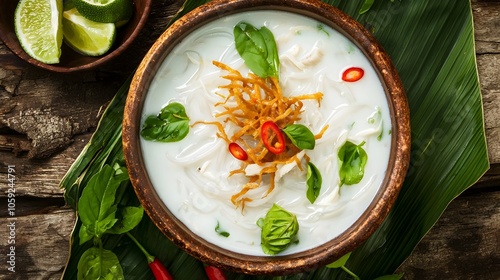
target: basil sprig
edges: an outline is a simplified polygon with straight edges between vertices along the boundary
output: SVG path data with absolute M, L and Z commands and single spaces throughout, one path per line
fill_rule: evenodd
M 296 147 L 303 150 L 306 149 L 312 150 L 315 146 L 315 137 L 313 133 L 304 125 L 300 124 L 292 124 L 285 127 L 283 131 Z
M 233 30 L 235 41 L 235 45 L 236 49 L 245 62 L 248 68 L 257 75 L 262 78 L 272 77 L 279 78 L 280 65 L 277 46 L 273 34 L 268 28 L 264 26 L 259 29 L 246 22 L 240 22 L 235 26 Z
M 100 172 L 93 176 L 83 191 L 78 203 L 78 212 L 82 225 L 79 232 L 80 244 L 92 239 L 100 239 L 104 233 L 111 233 L 116 234 L 123 233 L 130 230 L 136 226 L 142 218 L 144 208 L 131 206 L 123 207 L 118 208 L 118 203 L 117 194 L 122 193 L 128 182 L 128 176 L 126 168 L 117 166 L 113 167 L 105 165 Z
M 185 138 L 189 132 L 189 120 L 184 107 L 182 104 L 174 102 L 169 104 L 163 108 L 158 115 L 151 115 L 146 118 L 140 135 L 146 140 L 162 142 L 176 142 Z
M 364 171 L 368 158 L 366 151 L 362 147 L 365 143 L 365 141 L 357 145 L 347 140 L 339 150 L 338 154 L 339 166 L 340 186 L 345 185 L 351 185 L 359 183 L 362 179 L 364 175 Z
M 322 177 L 320 172 L 316 166 L 311 162 L 308 162 L 307 169 L 307 178 L 306 182 L 308 187 L 306 194 L 307 199 L 309 200 L 311 204 L 315 202 L 320 193 L 322 184 Z
M 123 272 L 117 257 L 113 252 L 102 247 L 102 238 L 104 234 L 120 234 L 128 232 L 138 225 L 142 219 L 144 210 L 141 206 L 127 206 L 123 198 L 127 187 L 131 186 L 126 168 L 117 164 L 112 167 L 109 165 L 104 165 L 101 170 L 90 179 L 87 185 L 82 192 L 77 204 L 78 214 L 81 224 L 79 232 L 80 245 L 91 240 L 94 245 L 85 251 L 80 258 L 78 265 L 78 280 L 83 279 L 124 279 Z
M 299 229 L 299 225 L 296 216 L 274 203 L 267 213 L 265 217 L 258 220 L 257 224 L 261 229 L 261 245 L 263 252 L 269 255 L 275 255 L 283 251 L 294 241 Z

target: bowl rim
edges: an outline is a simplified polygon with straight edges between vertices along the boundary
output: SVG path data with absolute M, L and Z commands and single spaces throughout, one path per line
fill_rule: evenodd
M 303 0 L 253 0 L 249 1 L 227 0 L 214 0 L 195 9 L 172 24 L 153 45 L 139 66 L 132 80 L 125 106 L 123 125 L 123 145 L 125 157 L 133 187 L 146 212 L 158 228 L 174 243 L 189 254 L 205 263 L 240 273 L 252 274 L 281 275 L 308 271 L 332 262 L 361 245 L 382 223 L 395 201 L 404 181 L 409 164 L 410 154 L 410 129 L 409 110 L 403 86 L 398 74 L 388 55 L 372 35 L 364 27 L 337 8 L 319 1 Z M 324 244 L 308 250 L 282 256 L 253 256 L 229 251 L 212 244 L 193 233 L 168 210 L 156 193 L 147 175 L 142 158 L 139 140 L 142 105 L 152 79 L 163 60 L 178 42 L 202 24 L 231 14 L 261 9 L 293 12 L 313 18 L 340 32 L 360 48 L 372 64 L 384 87 L 391 115 L 392 128 L 391 151 L 388 167 L 391 172 L 387 173 L 381 187 L 368 207 L 353 225 L 340 235 Z
M 37 67 L 55 72 L 66 73 L 77 72 L 92 69 L 96 67 L 107 63 L 121 54 L 129 47 L 139 34 L 147 22 L 151 8 L 152 0 L 141 0 L 141 6 L 144 6 L 144 10 L 138 15 L 138 9 L 137 0 L 133 0 L 134 6 L 134 13 L 128 24 L 134 21 L 138 22 L 132 30 L 127 38 L 121 42 L 120 46 L 113 46 L 110 51 L 100 56 L 94 57 L 88 55 L 88 58 L 91 62 L 76 66 L 67 67 L 56 64 L 47 64 L 37 60 L 27 54 L 21 46 L 13 28 L 11 32 L 0 32 L 0 40 L 17 56 L 28 63 Z M 9 5 L 14 5 L 13 2 L 16 1 L 16 7 L 19 0 L 4 0 L 0 0 L 0 4 L 10 2 Z M 76 56 L 81 56 L 73 50 L 63 44 L 63 48 L 67 50 L 75 53 Z M 124 32 L 118 29 L 124 28 L 126 30 L 126 26 L 118 28 L 117 32 Z M 15 17 L 12 14 L 12 19 Z M 83 57 L 87 57 L 87 56 L 81 55 Z M 13 21 L 12 24 L 14 26 Z

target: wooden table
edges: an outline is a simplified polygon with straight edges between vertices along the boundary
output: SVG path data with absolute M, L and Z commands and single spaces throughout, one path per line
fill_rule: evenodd
M 140 61 L 154 39 L 158 37 L 165 28 L 169 15 L 174 13 L 182 1 L 176 0 L 160 0 L 155 3 L 146 27 L 132 47 L 118 60 L 95 71 L 73 74 L 62 74 L 52 73 L 32 67 L 19 59 L 0 43 L 0 173 L 2 209 L 0 213 L 0 279 L 58 279 L 62 274 L 69 251 L 69 238 L 75 218 L 73 210 L 66 206 L 59 185 L 61 179 L 90 138 L 106 105 Z M 405 279 L 500 279 L 500 192 L 498 187 L 500 180 L 500 86 L 500 0 L 472 0 L 475 28 L 477 61 L 484 104 L 486 131 L 491 168 L 479 182 L 452 202 L 441 218 L 398 271 L 406 273 Z M 9 272 L 6 262 L 9 232 L 5 190 L 8 166 L 13 166 L 16 174 L 16 236 L 16 274 Z

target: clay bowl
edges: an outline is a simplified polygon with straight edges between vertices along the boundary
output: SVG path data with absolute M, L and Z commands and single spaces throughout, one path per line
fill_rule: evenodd
M 232 1 L 213 1 L 198 8 L 177 21 L 160 37 L 147 54 L 137 70 L 131 84 L 126 104 L 123 126 L 123 141 L 124 151 L 132 183 L 137 194 L 146 211 L 158 228 L 177 245 L 191 255 L 206 263 L 237 272 L 250 274 L 283 275 L 311 270 L 327 264 L 352 251 L 366 240 L 380 225 L 388 213 L 396 198 L 403 183 L 409 162 L 410 142 L 409 110 L 401 81 L 389 57 L 368 31 L 355 21 L 336 8 L 318 1 L 304 0 L 266 0 Z M 176 78 L 164 78 L 164 73 L 187 67 L 181 63 L 174 64 L 169 68 L 161 68 L 162 63 L 172 53 L 175 46 L 187 39 L 190 33 L 218 19 L 262 10 L 275 12 L 283 11 L 306 16 L 341 33 L 361 51 L 373 67 L 373 76 L 382 84 L 380 94 L 387 101 L 392 133 L 388 133 L 387 140 L 390 144 L 387 169 L 381 176 L 381 182 L 372 199 L 354 222 L 336 236 L 312 248 L 290 253 L 279 254 L 274 256 L 236 252 L 236 248 L 232 247 L 228 248 L 208 241 L 193 231 L 173 213 L 175 209 L 169 209 L 160 196 L 161 188 L 174 188 L 173 172 L 165 167 L 161 172 L 165 173 L 165 181 L 173 181 L 158 188 L 152 181 L 152 172 L 146 166 L 145 156 L 147 151 L 140 134 L 145 116 L 150 114 L 144 108 L 148 96 L 154 88 L 152 84 L 156 81 L 165 79 L 165 84 L 174 83 Z M 215 225 L 205 231 L 214 232 Z M 166 102 L 155 99 L 154 103 Z M 157 145 L 172 145 L 171 142 Z M 197 142 L 210 142 L 208 139 Z M 187 114 L 194 114 L 193 110 Z
M 117 57 L 127 49 L 135 39 L 143 27 L 149 14 L 151 5 L 151 0 L 134 0 L 134 6 L 135 10 L 133 16 L 127 24 L 119 28 L 117 34 L 113 47 L 105 55 L 94 57 L 81 55 L 62 43 L 62 51 L 59 64 L 45 64 L 29 56 L 22 48 L 16 36 L 14 26 L 14 13 L 19 0 L 0 0 L 0 38 L 9 49 L 19 57 L 25 61 L 35 66 L 52 71 L 64 73 L 86 70 L 101 66 Z

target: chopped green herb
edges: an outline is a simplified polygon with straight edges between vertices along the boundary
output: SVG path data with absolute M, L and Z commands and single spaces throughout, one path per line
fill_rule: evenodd
M 378 127 L 379 133 L 377 137 L 377 140 L 380 141 L 382 140 L 384 131 L 384 123 L 382 117 L 382 112 L 380 107 L 378 106 L 377 105 L 376 110 L 368 119 L 368 123 L 374 125 L 375 125 Z
M 324 33 L 329 37 L 330 37 L 330 35 L 327 30 L 326 30 L 324 25 L 320 23 L 317 24 L 317 29 L 319 32 L 323 32 Z
M 217 224 L 215 228 L 215 232 L 224 237 L 229 237 L 230 235 L 230 233 L 225 231 L 220 228 L 220 225 L 218 221 Z
M 382 140 L 384 131 L 383 126 L 381 126 L 381 129 L 379 135 L 377 136 L 377 140 L 380 141 Z

